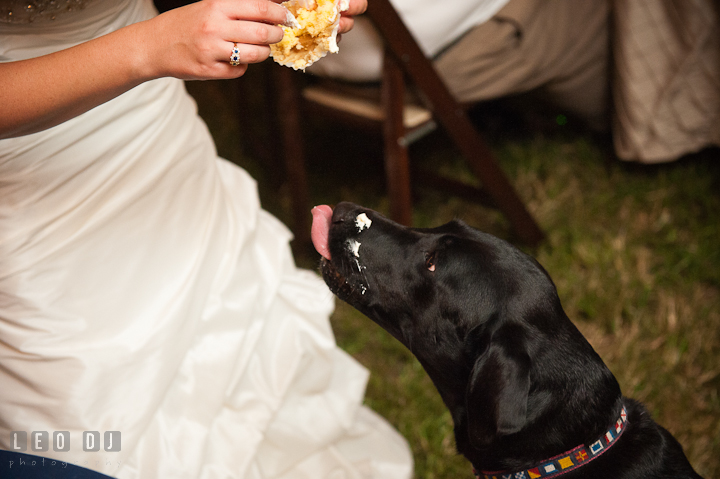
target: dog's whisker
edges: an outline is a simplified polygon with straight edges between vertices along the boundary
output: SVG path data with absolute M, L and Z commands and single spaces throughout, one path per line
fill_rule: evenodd
M 366 267 L 361 265 L 358 259 L 356 257 L 355 259 L 355 263 L 362 280 L 360 285 L 362 289 L 362 294 L 366 293 L 368 283 L 367 276 L 365 272 Z

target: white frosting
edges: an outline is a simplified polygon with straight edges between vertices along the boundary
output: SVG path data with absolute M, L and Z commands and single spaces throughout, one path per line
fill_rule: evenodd
M 360 213 L 356 218 L 356 225 L 358 228 L 359 233 L 360 232 L 364 230 L 362 229 L 368 228 L 371 226 L 372 222 L 367 216 L 365 213 Z
M 339 20 L 335 25 L 332 33 L 329 39 L 328 48 L 329 53 L 339 53 L 339 47 L 337 43 L 337 39 L 339 28 Z M 324 52 L 323 57 L 327 54 Z
M 361 244 L 355 240 L 348 240 L 347 244 L 348 246 L 349 251 L 352 252 L 355 257 L 359 258 L 359 248 Z
M 298 21 L 293 14 L 289 11 L 287 11 L 286 18 L 286 22 L 284 25 L 290 28 L 299 28 L 301 27 Z

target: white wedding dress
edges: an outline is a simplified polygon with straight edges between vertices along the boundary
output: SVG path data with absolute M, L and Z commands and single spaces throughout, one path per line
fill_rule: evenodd
M 144 84 L 68 122 L 39 133 L 0 141 L 0 449 L 13 450 L 12 431 L 71 432 L 70 451 L 25 452 L 67 461 L 120 478 L 309 478 L 409 478 L 412 474 L 411 456 L 405 440 L 380 417 L 361 405 L 368 372 L 335 345 L 329 320 L 334 298 L 315 273 L 295 268 L 288 244 L 290 233 L 281 223 L 260 208 L 254 182 L 243 170 L 217 157 L 211 137 L 179 79 L 161 79 Z M 63 49 L 156 14 L 151 2 L 144 0 L 93 0 L 82 9 L 57 14 L 55 19 L 24 23 L 0 22 L 0 62 L 30 58 Z M 121 431 L 121 451 L 83 452 L 82 431 Z

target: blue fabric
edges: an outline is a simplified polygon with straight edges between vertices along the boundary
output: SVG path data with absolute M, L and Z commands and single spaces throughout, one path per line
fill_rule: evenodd
M 46 458 L 39 456 L 3 450 L 0 450 L 0 477 L 10 479 L 94 479 L 111 478 L 109 476 L 81 467 L 55 459 Z

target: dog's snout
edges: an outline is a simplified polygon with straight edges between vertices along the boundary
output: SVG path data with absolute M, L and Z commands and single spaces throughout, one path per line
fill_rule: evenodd
M 366 210 L 361 207 L 353 203 L 349 202 L 341 202 L 336 205 L 333 211 L 332 222 L 335 223 L 354 223 L 358 214 Z

